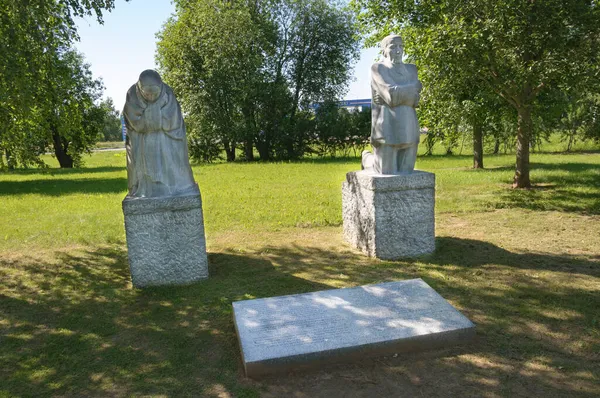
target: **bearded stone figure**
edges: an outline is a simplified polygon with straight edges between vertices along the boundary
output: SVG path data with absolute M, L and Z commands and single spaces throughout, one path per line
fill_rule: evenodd
M 171 88 L 163 82 L 158 73 L 153 70 L 145 70 L 141 74 L 137 83 L 128 90 L 123 113 L 127 130 L 127 145 L 128 197 L 159 197 L 183 195 L 199 191 L 194 181 L 189 161 L 185 127 L 181 110 Z
M 403 51 L 403 42 L 401 37 L 397 35 L 391 35 L 384 38 L 381 43 L 384 60 L 371 66 L 372 116 L 371 143 L 373 147 L 373 153 L 367 151 L 363 152 L 362 168 L 380 174 L 403 174 L 412 172 L 414 169 L 419 141 L 419 125 L 415 109 L 418 105 L 422 86 L 418 79 L 416 65 L 402 63 Z

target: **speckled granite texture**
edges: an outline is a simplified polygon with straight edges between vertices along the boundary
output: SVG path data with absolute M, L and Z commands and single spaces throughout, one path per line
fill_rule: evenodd
M 124 213 L 129 262 L 133 285 L 139 288 L 151 286 L 189 284 L 208 277 L 208 265 L 204 230 L 201 198 L 199 193 L 175 197 L 149 198 L 136 198 L 126 197 L 122 204 Z
M 344 236 L 349 243 L 370 256 L 386 260 L 391 260 L 428 254 L 435 250 L 435 219 L 434 215 L 435 197 L 435 174 L 419 171 L 403 175 L 382 175 L 364 171 L 347 173 L 342 189 L 342 197 Z
M 428 350 L 466 343 L 475 335 L 475 325 L 421 279 L 413 279 L 379 284 L 276 297 L 233 302 L 233 316 L 246 374 L 250 377 L 259 377 L 274 373 L 285 373 L 305 368 L 319 368 L 330 362 L 360 361 L 365 358 Z

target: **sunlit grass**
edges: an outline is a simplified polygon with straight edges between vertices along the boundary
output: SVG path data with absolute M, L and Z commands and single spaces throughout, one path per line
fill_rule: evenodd
M 126 192 L 125 152 L 99 152 L 86 159 L 86 168 L 71 170 L 50 169 L 20 171 L 0 174 L 0 250 L 56 247 L 58 241 L 62 245 L 94 244 L 124 242 L 123 219 L 120 204 Z M 316 159 L 299 162 L 261 163 L 222 163 L 193 166 L 193 172 L 203 195 L 206 230 L 209 236 L 231 230 L 270 231 L 291 227 L 339 226 L 341 222 L 341 185 L 347 172 L 359 169 L 359 159 L 344 158 L 331 161 Z M 600 214 L 600 155 L 587 153 L 565 154 L 543 154 L 532 154 L 532 180 L 536 186 L 534 190 L 520 191 L 511 189 L 514 155 L 486 156 L 486 170 L 471 170 L 469 156 L 441 156 L 419 157 L 416 168 L 436 173 L 436 213 L 479 212 L 502 208 L 522 208 L 542 210 L 565 210 L 588 214 Z
M 192 169 L 202 191 L 211 277 L 193 286 L 135 290 L 130 284 L 121 205 L 127 186 L 124 152 L 99 152 L 87 158 L 85 169 L 58 170 L 50 157 L 48 170 L 21 170 L 0 175 L 0 396 L 145 396 L 255 397 L 416 396 L 598 396 L 600 383 L 600 155 L 595 153 L 552 154 L 544 152 L 531 155 L 533 190 L 510 189 L 515 154 L 485 156 L 486 170 L 472 170 L 470 155 L 418 157 L 417 168 L 436 173 L 436 253 L 414 260 L 387 262 L 367 258 L 347 246 L 341 238 L 341 184 L 347 172 L 359 169 L 358 158 L 315 159 L 298 162 L 194 165 Z M 447 349 L 431 355 L 384 358 L 256 382 L 244 378 L 231 313 L 231 301 L 421 277 L 478 325 L 478 339 L 470 346 Z

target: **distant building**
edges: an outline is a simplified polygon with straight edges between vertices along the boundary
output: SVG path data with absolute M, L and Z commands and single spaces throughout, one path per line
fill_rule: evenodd
M 120 118 L 121 122 L 121 126 L 122 136 L 123 141 L 126 141 L 127 131 L 125 120 L 123 115 L 121 115 Z
M 367 108 L 371 108 L 371 99 L 370 98 L 366 99 L 360 99 L 346 100 L 338 101 L 337 103 L 340 108 L 345 108 L 350 111 L 361 111 Z M 314 110 L 318 108 L 322 103 L 314 103 L 309 107 Z
M 345 108 L 349 110 L 354 110 L 361 111 L 365 109 L 366 108 L 371 108 L 371 99 L 369 98 L 367 99 L 362 99 L 346 100 L 340 101 L 338 102 L 338 106 Z

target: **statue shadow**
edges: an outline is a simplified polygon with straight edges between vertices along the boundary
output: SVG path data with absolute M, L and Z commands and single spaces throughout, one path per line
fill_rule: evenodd
M 209 279 L 187 286 L 133 289 L 130 283 L 126 249 L 121 245 L 57 252 L 49 257 L 28 256 L 0 258 L 0 311 L 2 322 L 0 353 L 0 393 L 10 396 L 30 395 L 125 396 L 132 395 L 207 396 L 267 396 L 450 396 L 482 390 L 498 396 L 526 384 L 525 395 L 567 395 L 578 392 L 573 382 L 586 379 L 578 373 L 590 360 L 550 337 L 571 330 L 575 339 L 588 337 L 581 329 L 593 321 L 599 300 L 588 290 L 562 286 L 551 288 L 535 279 L 530 271 L 550 270 L 567 278 L 600 277 L 598 256 L 585 260 L 565 255 L 511 252 L 484 241 L 440 237 L 434 254 L 417 259 L 392 262 L 373 260 L 351 249 L 328 250 L 324 245 L 302 246 L 298 245 L 266 246 L 247 253 L 231 250 L 209 254 Z M 455 347 L 429 353 L 360 360 L 359 364 L 334 365 L 310 372 L 286 374 L 257 382 L 245 379 L 232 316 L 232 301 L 308 292 L 420 277 L 477 323 L 479 337 L 468 347 Z M 549 366 L 570 368 L 570 383 L 557 384 L 554 373 L 526 367 L 542 355 Z M 502 275 L 513 269 L 512 285 L 488 287 L 485 283 L 500 266 Z M 530 328 L 536 324 L 548 332 L 543 336 Z M 572 314 L 565 319 L 552 314 Z
M 269 260 L 232 254 L 209 254 L 210 278 L 195 285 L 133 289 L 130 284 L 126 250 L 119 245 L 90 250 L 58 252 L 49 260 L 27 257 L 16 260 L 0 258 L 0 279 L 5 281 L 0 298 L 0 311 L 2 322 L 0 353 L 1 396 L 49 396 L 64 395 L 91 396 L 142 395 L 167 392 L 169 396 L 187 396 L 191 390 L 197 396 L 213 396 L 211 391 L 221 388 L 236 396 L 242 396 L 250 388 L 243 381 L 240 354 L 232 318 L 232 302 L 256 297 L 273 296 L 327 289 L 325 285 L 308 281 L 277 271 Z
M 600 254 L 592 255 L 585 259 L 567 254 L 557 255 L 527 252 L 521 253 L 514 253 L 488 242 L 476 240 L 451 237 L 436 237 L 436 251 L 431 255 L 426 257 L 428 262 L 442 266 L 447 265 L 455 265 L 465 269 L 481 267 L 490 264 L 499 264 L 519 269 L 546 270 L 557 272 L 565 272 L 569 274 L 581 274 L 600 278 L 600 266 L 593 261 L 600 261 Z
M 571 285 L 549 287 L 537 273 L 551 271 L 553 280 L 581 278 L 589 283 L 590 278 L 600 278 L 600 256 L 595 255 L 585 259 L 564 255 L 511 252 L 488 242 L 466 239 L 440 237 L 436 239 L 437 249 L 432 255 L 392 262 L 369 259 L 353 250 L 334 252 L 320 248 L 291 245 L 283 247 L 268 246 L 260 249 L 282 272 L 295 275 L 309 275 L 312 280 L 327 281 L 330 286 L 354 286 L 388 281 L 421 278 L 476 323 L 478 336 L 472 344 L 428 352 L 362 359 L 360 364 L 329 365 L 321 370 L 270 377 L 264 380 L 269 396 L 298 396 L 325 397 L 337 395 L 362 397 L 381 396 L 460 396 L 485 391 L 491 395 L 505 395 L 507 391 L 517 391 L 527 396 L 569 396 L 583 392 L 577 383 L 589 389 L 594 383 L 580 373 L 593 361 L 594 353 L 573 349 L 570 345 L 582 339 L 591 343 L 588 333 L 597 321 L 596 308 L 600 303 L 594 292 Z M 549 369 L 568 368 L 571 383 L 556 383 L 556 374 L 546 368 L 532 369 L 531 363 L 539 360 L 541 355 Z M 499 275 L 504 279 L 488 283 L 489 279 Z

